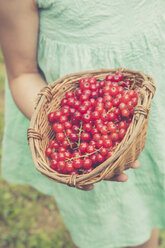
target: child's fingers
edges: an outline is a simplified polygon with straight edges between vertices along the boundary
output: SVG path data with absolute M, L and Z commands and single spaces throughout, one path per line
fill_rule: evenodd
M 131 168 L 136 169 L 140 167 L 140 163 L 137 159 L 132 165 Z
M 92 184 L 88 185 L 86 185 L 79 187 L 77 187 L 78 189 L 86 191 L 92 190 L 94 187 L 94 185 Z
M 128 176 L 124 173 L 122 173 L 118 176 L 114 177 L 111 179 L 109 180 L 111 181 L 124 182 L 126 182 L 128 180 Z
M 121 174 L 117 176 L 110 179 L 110 181 L 125 182 L 128 180 L 128 176 L 124 173 L 121 173 Z M 133 164 L 132 162 L 131 168 L 136 169 L 140 167 L 140 163 L 137 159 Z
M 126 182 L 128 179 L 128 175 L 124 174 L 126 173 L 121 173 L 121 174 L 117 176 L 110 179 L 110 181 L 122 182 Z M 88 191 L 93 189 L 94 187 L 94 185 L 92 184 L 88 185 L 86 185 L 81 187 L 80 189 L 83 190 Z M 134 163 L 133 162 L 131 168 L 136 169 L 140 167 L 140 163 L 137 159 Z

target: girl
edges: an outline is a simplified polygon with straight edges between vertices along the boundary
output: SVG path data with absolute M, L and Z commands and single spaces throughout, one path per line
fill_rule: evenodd
M 164 163 L 165 157 L 163 149 L 165 119 L 162 114 L 165 103 L 163 95 L 164 85 L 164 70 L 165 44 L 163 15 L 165 7 L 163 1 L 116 0 L 101 0 L 39 0 L 35 2 L 31 0 L 17 0 L 7 1 L 0 0 L 0 39 L 6 65 L 9 87 L 6 83 L 6 123 L 3 143 L 2 172 L 4 178 L 9 181 L 22 184 L 27 183 L 46 194 L 54 195 L 61 214 L 74 242 L 81 248 L 105 248 L 121 246 L 125 247 L 158 248 L 158 230 L 154 227 L 165 228 L 164 208 L 165 193 L 164 188 L 165 167 Z M 127 68 L 141 70 L 153 76 L 158 84 L 157 92 L 154 98 L 150 116 L 150 120 L 146 147 L 140 157 L 142 166 L 137 170 L 129 170 L 127 174 L 122 173 L 119 177 L 115 178 L 116 182 L 103 181 L 95 185 L 91 185 L 82 191 L 52 182 L 35 170 L 26 141 L 26 131 L 29 126 L 29 120 L 33 112 L 33 103 L 37 94 L 45 85 L 68 73 L 99 68 L 114 68 L 123 66 Z M 140 165 L 136 161 L 132 168 L 136 168 Z M 127 182 L 127 175 L 131 176 Z M 152 27 L 153 36 L 150 31 Z

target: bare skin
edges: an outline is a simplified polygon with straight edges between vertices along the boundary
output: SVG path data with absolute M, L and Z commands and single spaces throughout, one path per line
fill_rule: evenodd
M 6 1 L 0 0 L 0 41 L 3 53 L 5 60 L 6 67 L 9 84 L 13 98 L 16 104 L 22 113 L 30 120 L 34 107 L 34 99 L 39 91 L 46 85 L 46 83 L 40 74 L 38 70 L 37 63 L 37 48 L 38 30 L 39 22 L 38 11 L 32 0 L 23 0 L 25 1 L 17 0 L 4 0 Z
M 10 89 L 14 100 L 17 106 L 24 115 L 30 120 L 34 109 L 34 100 L 39 92 L 43 87 L 47 85 L 45 81 L 42 77 L 38 70 L 37 61 L 37 45 L 38 37 L 39 19 L 37 6 L 35 4 L 34 0 L 4 0 L 0 0 L 0 42 L 3 53 L 5 60 L 6 67 L 9 84 Z M 128 176 L 124 173 L 115 178 L 111 179 L 111 181 L 124 182 L 128 181 Z M 139 167 L 139 163 L 140 162 L 136 161 L 132 164 L 132 168 L 135 169 Z M 82 190 L 92 190 L 94 186 L 93 185 L 89 185 Z M 150 247 L 156 248 L 156 246 L 137 246 L 140 248 L 146 248 Z
M 125 182 L 128 180 L 128 176 L 124 173 L 123 173 L 118 176 L 111 179 L 110 180 L 110 181 Z M 140 164 L 138 160 L 137 160 L 131 165 L 133 166 L 130 168 L 135 169 L 139 168 Z M 84 186 L 83 190 L 87 190 L 85 191 L 91 190 L 95 187 L 94 186 L 93 184 L 85 186 Z
M 154 228 L 152 231 L 151 235 L 149 240 L 143 244 L 138 246 L 133 246 L 129 247 L 131 246 L 127 247 L 128 248 L 158 248 L 158 242 L 159 232 L 157 228 Z
M 159 244 L 158 245 L 159 232 L 157 228 L 154 228 L 151 233 L 150 239 L 148 241 L 141 245 L 137 246 L 133 246 L 125 247 L 126 248 L 158 248 Z M 78 246 L 74 245 L 73 247 L 75 248 L 79 248 Z

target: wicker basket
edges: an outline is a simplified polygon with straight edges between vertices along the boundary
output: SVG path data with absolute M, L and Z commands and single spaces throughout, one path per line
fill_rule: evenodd
M 155 86 L 154 79 L 140 71 L 135 71 L 122 68 L 115 69 L 103 69 L 88 71 L 67 75 L 46 86 L 39 94 L 37 98 L 35 111 L 34 111 L 28 131 L 28 140 L 30 147 L 32 156 L 36 169 L 51 180 L 74 187 L 80 188 L 84 185 L 92 184 L 104 179 L 107 180 L 121 173 L 130 167 L 132 163 L 137 159 L 145 146 L 151 100 L 154 94 L 156 88 Z M 76 175 L 67 175 L 59 173 L 50 168 L 50 162 L 48 158 L 45 154 L 45 150 L 48 145 L 50 140 L 54 138 L 54 133 L 52 130 L 51 125 L 48 121 L 47 117 L 48 113 L 59 109 L 61 100 L 65 95 L 65 91 L 74 91 L 78 86 L 78 81 L 83 77 L 88 77 L 92 75 L 98 79 L 102 79 L 109 74 L 115 74 L 117 71 L 121 71 L 127 78 L 136 80 L 136 86 L 139 90 L 139 96 L 137 105 L 134 110 L 133 118 L 124 138 L 118 146 L 113 156 L 98 166 L 88 174 Z

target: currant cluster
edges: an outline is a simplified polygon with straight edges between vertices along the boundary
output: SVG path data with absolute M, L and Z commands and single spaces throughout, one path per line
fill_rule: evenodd
M 117 146 L 123 138 L 132 119 L 133 113 L 133 108 L 136 106 L 138 98 L 138 93 L 135 87 L 135 82 L 131 79 L 125 78 L 121 72 L 115 72 L 117 73 L 107 75 L 103 80 L 97 79 L 93 76 L 86 78 L 79 79 L 79 86 L 74 92 L 70 91 L 66 92 L 65 97 L 61 102 L 61 109 L 48 114 L 48 121 L 52 124 L 52 128 L 55 133 L 55 139 L 50 141 L 49 145 L 45 151 L 46 155 L 51 159 L 51 168 L 60 173 L 67 174 L 81 174 L 88 173 L 108 158 L 112 156 Z

